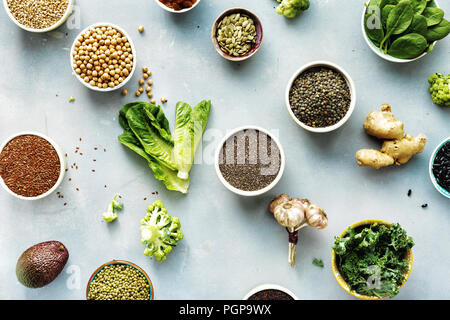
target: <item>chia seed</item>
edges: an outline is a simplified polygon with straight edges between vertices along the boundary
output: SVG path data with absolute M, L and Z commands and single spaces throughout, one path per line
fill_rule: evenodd
M 290 90 L 289 97 L 290 106 L 297 119 L 308 126 L 316 128 L 328 127 L 334 125 L 344 118 L 350 108 L 351 96 L 349 87 L 345 79 L 341 73 L 333 69 L 324 67 L 314 67 L 304 72 L 297 77 Z
M 437 183 L 443 188 L 449 192 L 450 192 L 450 142 L 446 142 L 438 152 L 433 163 L 433 174 L 436 179 Z
M 276 179 L 281 167 L 281 155 L 278 147 L 271 137 L 264 133 L 256 130 L 245 130 L 235 134 L 228 139 L 223 146 L 220 155 L 219 162 L 220 160 L 219 168 L 224 179 L 235 188 L 244 191 L 253 191 L 260 190 L 270 185 Z

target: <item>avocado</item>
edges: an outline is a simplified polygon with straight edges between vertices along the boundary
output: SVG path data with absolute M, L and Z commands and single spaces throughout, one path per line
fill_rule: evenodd
M 20 283 L 29 288 L 40 288 L 52 282 L 60 273 L 63 269 L 69 257 L 69 253 L 66 247 L 59 241 L 49 241 L 45 242 L 39 243 L 25 250 L 18 260 L 16 267 L 16 274 Z

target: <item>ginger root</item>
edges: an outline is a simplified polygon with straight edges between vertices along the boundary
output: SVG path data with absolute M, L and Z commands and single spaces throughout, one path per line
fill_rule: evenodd
M 389 105 L 386 104 L 382 106 L 381 111 L 374 111 L 369 114 L 363 126 L 368 134 L 376 137 L 385 141 L 380 151 L 372 149 L 363 149 L 358 151 L 355 156 L 359 166 L 365 166 L 377 169 L 395 164 L 400 165 L 407 163 L 413 156 L 420 153 L 424 150 L 427 140 L 425 135 L 421 134 L 415 137 L 408 134 L 404 135 L 404 127 L 403 123 L 397 120 L 392 113 Z
M 365 166 L 374 168 L 378 170 L 383 167 L 389 166 L 394 164 L 394 160 L 392 157 L 377 150 L 371 149 L 363 149 L 356 152 L 356 157 L 359 166 Z
M 405 137 L 399 140 L 385 141 L 382 147 L 381 152 L 392 157 L 397 165 L 401 165 L 406 163 L 415 155 L 420 153 L 424 150 L 427 140 L 426 135 L 421 134 L 416 137 L 413 137 L 407 134 L 406 133 Z
M 396 119 L 391 111 L 391 106 L 387 104 L 383 104 L 380 111 L 372 111 L 367 117 L 365 121 L 363 126 L 366 131 L 369 135 L 377 137 L 379 139 L 386 140 L 401 139 L 404 135 L 404 124 Z

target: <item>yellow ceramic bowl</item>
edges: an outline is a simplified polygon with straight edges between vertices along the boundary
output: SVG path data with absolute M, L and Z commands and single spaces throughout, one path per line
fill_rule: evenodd
M 365 300 L 378 300 L 383 299 L 389 296 L 382 297 L 370 296 L 360 294 L 350 289 L 350 286 L 346 282 L 340 273 L 339 269 L 337 265 L 337 256 L 334 250 L 332 250 L 331 263 L 333 273 L 337 281 L 342 288 L 348 293 L 357 298 Z M 372 219 L 368 219 L 353 224 L 342 232 L 339 237 L 343 237 L 347 232 L 349 228 L 355 228 L 367 225 L 371 225 L 376 223 L 391 226 L 391 223 L 382 220 Z M 403 283 L 398 287 L 401 288 L 405 284 L 409 277 L 412 269 L 413 261 L 413 255 L 411 249 L 407 254 L 405 258 L 408 262 L 409 266 L 408 270 L 405 273 L 405 279 Z

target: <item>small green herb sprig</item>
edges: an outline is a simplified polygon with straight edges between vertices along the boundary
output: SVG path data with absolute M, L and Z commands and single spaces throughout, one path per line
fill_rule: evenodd
M 367 5 L 367 9 L 364 21 L 365 25 L 365 31 L 370 40 L 385 53 L 400 59 L 413 59 L 425 52 L 431 52 L 433 49 L 433 43 L 446 37 L 450 32 L 450 22 L 444 18 L 444 12 L 442 9 L 435 7 L 434 1 L 430 0 L 370 0 Z
M 353 291 L 363 295 L 381 297 L 388 296 L 392 298 L 398 294 L 399 288 L 405 279 L 405 274 L 409 267 L 408 261 L 405 258 L 408 251 L 414 246 L 414 242 L 412 238 L 407 236 L 406 231 L 398 224 L 393 224 L 389 227 L 385 225 L 375 223 L 367 227 L 354 229 L 350 228 L 345 236 L 341 237 L 335 237 L 335 243 L 333 248 L 337 256 L 337 264 L 340 272 L 344 279 Z

